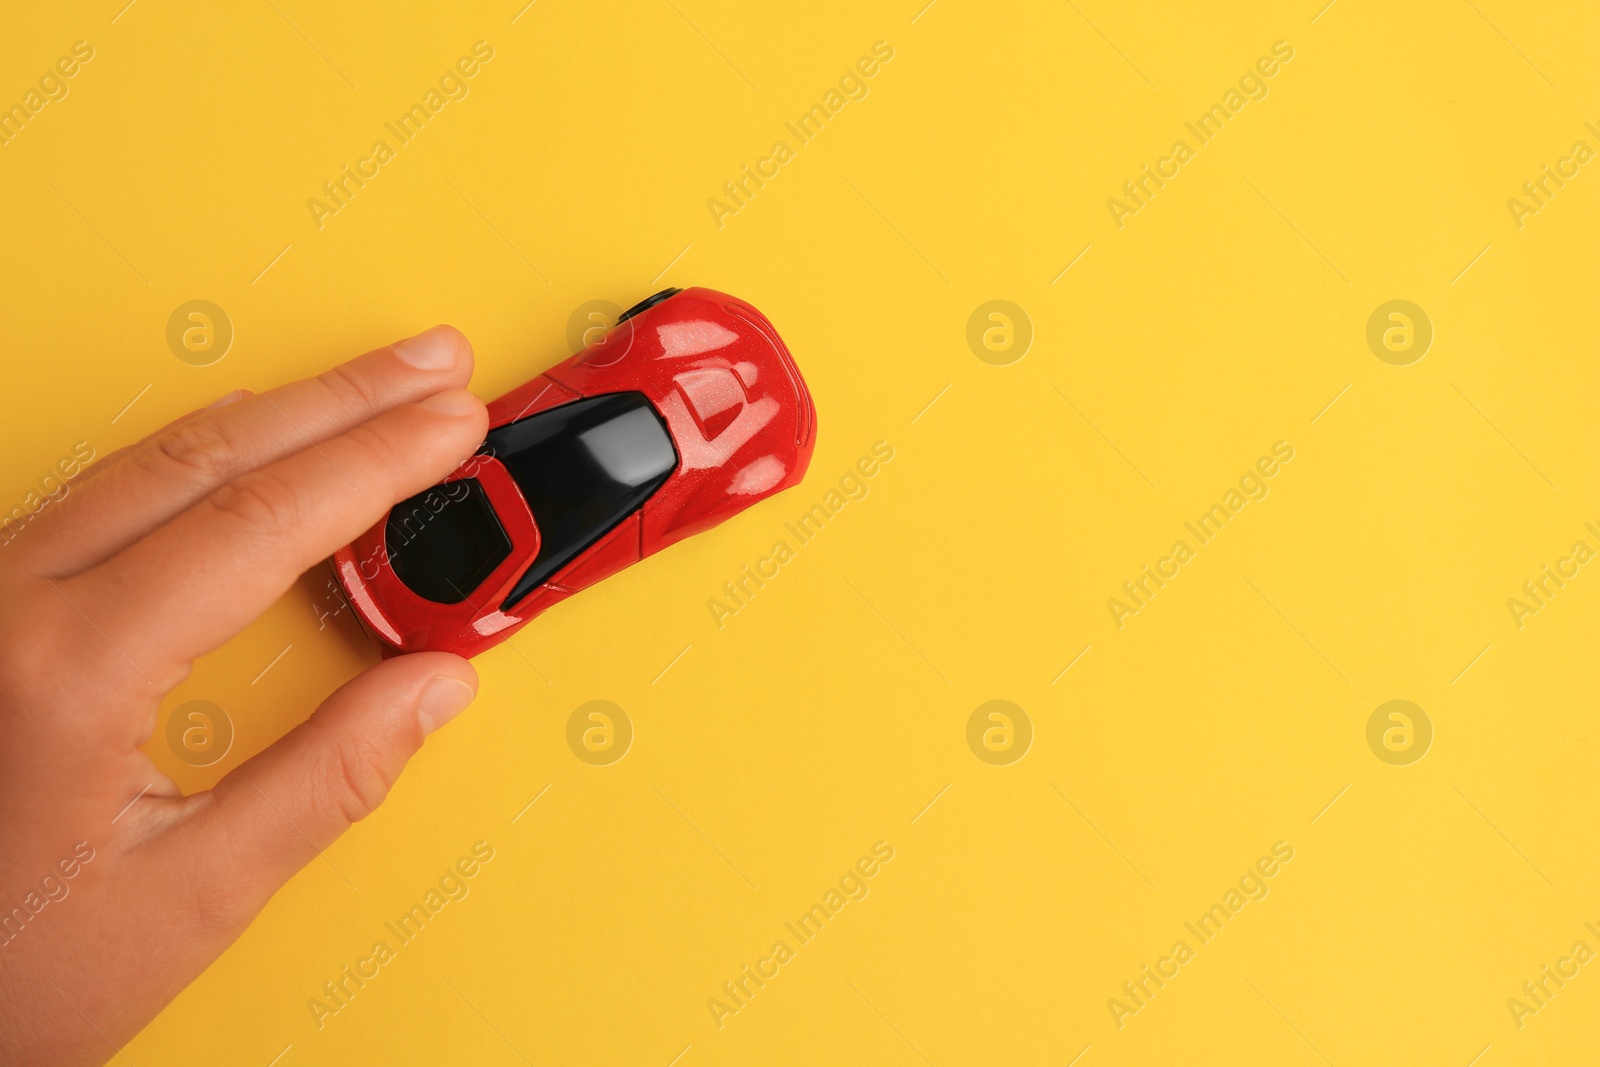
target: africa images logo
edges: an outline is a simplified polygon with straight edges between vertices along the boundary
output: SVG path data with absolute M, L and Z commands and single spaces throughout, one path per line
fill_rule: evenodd
M 1168 154 L 1157 159 L 1154 165 L 1142 164 L 1140 175 L 1123 183 L 1122 189 L 1127 201 L 1114 196 L 1107 199 L 1107 207 L 1112 221 L 1120 231 L 1124 227 L 1126 218 L 1138 214 L 1166 184 L 1180 176 L 1183 166 L 1195 158 L 1199 150 L 1220 135 L 1225 127 L 1252 101 L 1264 100 L 1271 92 L 1267 81 L 1294 58 L 1294 49 L 1288 42 L 1281 40 L 1273 44 L 1270 55 L 1261 55 L 1223 95 L 1220 102 L 1214 104 L 1193 121 L 1184 123 L 1185 128 L 1195 139 L 1195 146 L 1181 138 L 1173 143 Z
M 743 564 L 738 576 L 722 583 L 726 600 L 718 596 L 708 598 L 707 607 L 718 630 L 723 629 L 726 618 L 737 614 L 750 604 L 758 592 L 779 575 L 783 566 L 796 558 L 798 549 L 811 543 L 850 502 L 864 500 L 870 492 L 869 480 L 894 458 L 894 448 L 887 442 L 881 440 L 873 444 L 870 454 L 862 456 L 838 478 L 837 488 L 831 488 L 794 522 L 785 522 L 784 527 L 793 537 L 795 544 L 781 538 L 773 544 L 770 554 L 757 559 L 753 565 Z
M 723 183 L 721 195 L 708 198 L 706 205 L 717 228 L 722 230 L 726 219 L 740 212 L 770 180 L 774 180 L 781 172 L 782 167 L 797 157 L 797 148 L 809 144 L 850 102 L 864 100 L 871 91 L 867 81 L 878 74 L 882 66 L 894 59 L 895 49 L 886 41 L 880 40 L 873 44 L 870 55 L 863 55 L 838 79 L 837 88 L 831 88 L 795 121 L 784 123 L 785 130 L 796 140 L 794 147 L 785 139 L 775 140 L 767 155 L 758 158 L 753 167 L 749 164 L 741 165 L 739 176 Z
M 1122 983 L 1121 996 L 1108 997 L 1106 1005 L 1119 1031 L 1126 1025 L 1126 1020 L 1142 1011 L 1167 984 L 1179 976 L 1182 968 L 1197 957 L 1199 949 L 1219 937 L 1227 924 L 1236 919 L 1249 903 L 1265 900 L 1270 891 L 1269 881 L 1295 858 L 1295 850 L 1289 842 L 1281 840 L 1273 843 L 1269 855 L 1260 856 L 1221 897 L 1192 922 L 1185 922 L 1184 927 L 1195 943 L 1182 938 L 1175 941 L 1168 954 L 1157 958 L 1153 967 L 1149 964 L 1141 964 L 1140 975 Z
M 462 856 L 446 869 L 417 902 L 395 920 L 383 923 L 386 936 L 375 941 L 369 953 L 342 967 L 335 977 L 324 982 L 321 992 L 307 999 L 306 1005 L 318 1030 L 324 1029 L 327 1020 L 347 1008 L 359 992 L 397 958 L 399 951 L 418 937 L 435 920 L 448 904 L 466 899 L 472 889 L 470 883 L 497 854 L 490 842 L 479 840 L 472 845 L 470 854 Z
M 707 998 L 706 1006 L 718 1030 L 723 1029 L 727 1018 L 746 1008 L 756 995 L 781 973 L 781 968 L 796 957 L 798 949 L 818 937 L 826 926 L 850 903 L 864 900 L 870 892 L 869 882 L 895 857 L 895 848 L 884 839 L 873 843 L 869 855 L 861 855 L 825 893 L 795 920 L 784 923 L 784 930 L 794 939 L 781 938 L 773 943 L 768 954 L 758 958 L 753 966 L 745 964 L 734 978 L 724 982 L 720 996 Z
M 1219 502 L 1215 502 L 1195 520 L 1183 524 L 1200 548 L 1208 544 L 1251 502 L 1264 500 L 1270 493 L 1269 480 L 1294 458 L 1295 450 L 1288 441 L 1280 440 L 1272 446 L 1270 455 L 1263 455 L 1237 479 L 1237 486 L 1228 488 Z M 1124 629 L 1127 620 L 1147 607 L 1161 589 L 1181 573 L 1181 568 L 1196 557 L 1198 548 L 1179 538 L 1173 545 L 1169 554 L 1156 560 L 1153 566 L 1144 563 L 1138 576 L 1123 582 L 1124 599 L 1116 596 L 1108 598 L 1106 604 L 1112 621 L 1118 630 Z
M 385 128 L 395 140 L 394 147 L 385 139 L 378 139 L 372 145 L 368 154 L 357 159 L 354 166 L 343 164 L 337 176 L 323 183 L 321 196 L 308 198 L 307 207 L 318 231 L 324 228 L 326 218 L 337 214 L 350 204 L 357 193 L 380 174 L 382 167 L 397 157 L 398 149 L 410 143 L 450 102 L 464 100 L 470 93 L 469 80 L 477 75 L 482 67 L 495 58 L 495 49 L 481 39 L 472 45 L 470 56 L 463 55 L 437 79 L 437 88 L 431 87 L 393 122 L 385 122 Z

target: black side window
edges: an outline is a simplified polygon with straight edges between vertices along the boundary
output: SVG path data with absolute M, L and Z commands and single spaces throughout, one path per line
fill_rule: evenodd
M 678 455 L 663 420 L 642 393 L 622 392 L 579 400 L 547 410 L 489 432 L 483 450 L 503 462 L 525 496 L 541 534 L 540 552 L 501 607 L 508 610 L 642 505 L 668 478 L 678 464 Z

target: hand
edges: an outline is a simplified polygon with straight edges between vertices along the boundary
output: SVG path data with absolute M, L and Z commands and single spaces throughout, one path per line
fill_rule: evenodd
M 470 345 L 456 330 L 440 326 L 312 378 L 262 394 L 235 393 L 96 463 L 0 547 L 0 1064 L 102 1063 L 233 942 L 284 881 L 379 804 L 425 736 L 464 709 L 476 693 L 477 675 L 465 660 L 442 652 L 384 660 L 337 690 L 307 721 L 203 793 L 184 797 L 138 747 L 153 734 L 159 701 L 188 675 L 195 658 L 218 647 L 260 615 L 306 571 L 381 518 L 394 503 L 439 482 L 480 446 L 488 427 L 484 405 L 463 389 L 473 369 Z

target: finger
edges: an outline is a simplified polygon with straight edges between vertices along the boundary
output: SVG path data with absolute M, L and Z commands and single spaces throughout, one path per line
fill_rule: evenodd
M 102 456 L 92 459 L 72 483 L 75 488 L 87 480 L 102 474 L 115 465 L 116 461 L 131 453 L 148 439 L 122 446 Z M 253 394 L 250 389 L 238 389 L 228 393 L 202 408 L 185 413 L 154 432 L 151 437 L 168 432 L 181 423 L 197 418 L 214 409 L 219 408 Z
M 226 776 L 209 794 L 188 798 L 194 812 L 162 835 L 157 849 L 167 852 L 183 880 L 241 928 L 286 880 L 381 803 L 424 738 L 466 708 L 477 692 L 477 674 L 466 660 L 446 653 L 420 653 L 386 660 L 342 686 L 303 724 Z
M 103 474 L 120 459 L 133 451 L 139 443 L 122 446 L 105 455 L 96 456 L 92 445 L 86 440 L 78 443 L 71 458 L 64 457 L 58 466 L 66 478 L 60 498 L 51 493 L 49 500 L 53 508 L 45 525 L 48 530 L 55 525 L 54 516 L 69 495 L 80 492 L 89 480 Z M 36 536 L 13 550 L 12 545 L 37 515 L 23 515 L 13 514 L 0 530 L 0 547 L 10 550 L 9 559 L 28 555 L 31 548 L 37 547 L 38 551 L 32 553 L 36 561 L 45 557 L 53 541 L 50 535 Z M 180 424 L 249 394 L 248 390 L 235 390 L 204 408 L 187 413 L 160 428 L 152 437 L 166 433 Z M 71 464 L 84 462 L 88 462 L 74 473 L 67 473 Z M 87 445 L 91 451 L 89 457 L 79 457 L 78 450 Z M 37 571 L 48 573 L 48 569 L 36 567 Z
M 26 541 L 18 542 L 18 538 L 37 515 L 22 517 L 13 514 L 0 529 L 0 546 L 11 551 L 7 558 L 23 558 L 37 573 L 49 575 L 52 567 L 42 566 L 55 542 L 54 516 L 71 493 L 81 493 L 90 480 L 104 474 L 122 458 L 139 446 L 138 442 L 96 457 L 91 445 L 87 466 L 67 478 L 67 482 L 62 484 L 61 496 L 51 496 L 50 501 L 53 508 L 42 525 L 52 533 L 37 534 Z M 210 410 L 250 395 L 250 390 L 236 389 L 204 407 L 179 416 L 154 434 L 161 434 Z M 89 442 L 77 442 L 81 447 Z M 77 460 L 77 447 L 73 457 Z M 13 550 L 13 544 L 20 545 Z
M 135 442 L 110 451 L 102 456 L 96 456 L 70 483 L 71 490 L 78 491 L 91 478 L 97 478 L 117 465 L 117 461 L 146 443 L 151 438 L 144 438 L 144 442 Z M 166 433 L 181 422 L 197 419 L 209 411 L 253 395 L 249 389 L 236 389 L 229 394 L 225 394 L 202 408 L 188 411 L 159 429 L 151 437 Z
M 122 550 L 237 476 L 324 441 L 393 408 L 468 383 L 472 369 L 472 351 L 465 337 L 452 327 L 438 326 L 407 340 L 370 352 L 320 375 L 259 394 L 237 391 L 204 409 L 184 416 L 124 451 L 96 464 L 56 507 L 41 514 L 37 528 L 26 542 L 32 567 L 54 578 L 86 569 Z
M 298 576 L 381 519 L 394 503 L 438 483 L 478 448 L 487 430 L 487 412 L 478 398 L 458 389 L 393 409 L 347 432 L 238 477 L 136 543 L 94 568 L 54 584 L 70 603 L 96 626 L 106 643 L 158 688 L 182 675 L 194 658 L 215 648 L 252 621 L 288 590 Z

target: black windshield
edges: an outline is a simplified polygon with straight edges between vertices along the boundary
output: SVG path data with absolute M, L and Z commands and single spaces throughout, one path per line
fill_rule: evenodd
M 642 393 L 622 392 L 579 400 L 543 411 L 490 432 L 482 450 L 504 463 L 526 498 L 542 537 L 539 554 L 501 606 L 506 611 L 636 510 L 668 479 L 679 459 L 664 422 Z

